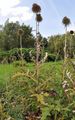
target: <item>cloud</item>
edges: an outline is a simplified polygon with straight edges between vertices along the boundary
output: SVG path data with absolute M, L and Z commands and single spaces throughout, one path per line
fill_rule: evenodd
M 27 21 L 31 19 L 33 15 L 31 11 L 30 13 L 30 8 L 26 6 L 20 6 L 21 0 L 0 0 L 0 16 L 3 17 L 7 18 L 5 17 L 9 18 L 9 21 L 14 21 L 12 22 L 19 21 L 23 21 L 21 22 Z
M 9 8 L 10 8 L 15 6 L 19 4 L 20 2 L 20 0 L 0 0 L 0 8 L 2 9 L 6 8 L 4 9 Z

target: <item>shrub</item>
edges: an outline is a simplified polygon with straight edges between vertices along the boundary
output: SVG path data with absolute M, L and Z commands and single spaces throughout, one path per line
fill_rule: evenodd
M 0 54 L 0 64 L 3 60 L 3 63 L 7 63 L 9 55 L 9 53 L 4 51 L 1 51 Z
M 14 119 L 9 115 L 8 115 L 7 111 L 6 113 L 3 106 L 0 102 L 0 120 L 16 120 Z
M 12 49 L 8 51 L 1 51 L 0 54 L 0 63 L 11 63 L 17 60 L 21 60 L 21 56 L 20 49 L 19 48 L 16 48 Z M 23 55 L 23 59 L 28 62 L 32 62 L 32 58 L 34 55 L 35 54 L 34 49 L 30 48 L 23 48 L 22 51 Z M 31 55 L 32 54 L 30 57 L 30 51 L 32 52 Z
M 57 60 L 56 59 L 56 55 L 54 54 L 48 54 L 47 60 L 48 62 L 53 61 Z
M 48 62 L 52 61 L 56 61 L 61 60 L 61 56 L 59 54 L 58 56 L 54 54 L 48 54 L 47 61 Z
M 9 84 L 8 82 L 8 91 L 7 89 L 5 93 L 5 97 L 4 99 L 6 104 L 5 105 L 6 111 L 8 111 L 8 112 L 11 116 L 17 120 L 23 120 L 23 118 L 26 114 L 28 111 L 35 111 L 37 107 L 37 105 L 36 101 L 32 98 L 31 99 L 31 94 L 29 90 L 30 90 L 29 86 L 32 87 L 33 87 L 33 82 L 30 82 L 32 81 L 28 78 L 22 75 L 24 74 L 20 73 L 16 73 L 12 78 L 10 82 Z
M 26 61 L 22 60 L 24 61 L 14 61 L 13 64 L 15 67 L 19 67 L 26 66 Z

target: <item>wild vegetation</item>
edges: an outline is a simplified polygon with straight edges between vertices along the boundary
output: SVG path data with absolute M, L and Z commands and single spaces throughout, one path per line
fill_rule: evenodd
M 36 31 L 36 35 L 35 37 L 32 33 L 32 28 L 29 26 L 24 25 L 24 24 L 20 25 L 19 22 L 13 23 L 9 23 L 8 19 L 4 26 L 2 31 L 0 31 L 0 84 L 0 120 L 75 120 L 75 48 L 74 50 L 75 44 L 75 38 L 74 31 L 67 32 L 67 28 L 70 23 L 71 23 L 69 18 L 65 16 L 62 20 L 62 22 L 65 27 L 65 34 L 61 35 L 50 36 L 49 38 L 45 38 L 40 34 L 39 30 L 40 22 L 42 22 L 43 18 L 41 14 L 41 6 L 35 3 L 32 6 L 32 10 L 35 16 L 36 26 L 35 33 Z

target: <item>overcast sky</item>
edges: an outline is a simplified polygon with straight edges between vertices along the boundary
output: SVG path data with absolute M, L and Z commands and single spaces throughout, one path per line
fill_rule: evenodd
M 72 29 L 75 30 L 75 0 L 0 0 L 0 24 L 4 24 L 4 23 L 7 19 L 8 17 L 10 22 L 13 21 L 13 22 L 18 21 L 21 23 L 26 23 L 24 24 L 29 25 L 35 29 L 35 16 L 32 12 L 31 7 L 32 9 L 32 5 L 33 3 L 37 3 L 41 6 L 42 10 L 41 12 L 43 19 L 43 20 L 40 24 L 40 30 L 41 34 L 45 36 L 49 36 L 51 35 L 64 33 L 64 26 L 62 24 L 62 18 L 65 16 L 69 17 L 71 20 L 71 24 L 68 29 Z

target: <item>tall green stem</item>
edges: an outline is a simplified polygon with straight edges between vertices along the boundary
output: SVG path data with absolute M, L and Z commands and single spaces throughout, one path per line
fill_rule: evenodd
M 39 37 L 38 39 L 39 35 L 38 37 L 39 31 L 39 21 L 38 23 L 36 19 L 36 77 L 38 81 L 39 73 L 39 53 L 40 49 L 39 51 L 40 47 L 39 42 Z
M 67 27 L 65 27 L 65 39 L 64 52 L 64 61 L 63 68 L 64 66 L 63 71 L 63 80 L 65 80 L 66 69 L 66 65 L 67 53 Z
M 65 41 L 64 52 L 64 59 L 68 58 L 67 57 L 67 28 L 66 26 L 65 33 Z

